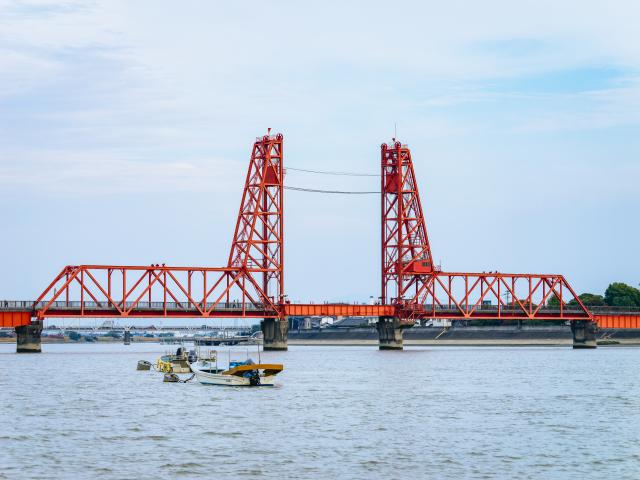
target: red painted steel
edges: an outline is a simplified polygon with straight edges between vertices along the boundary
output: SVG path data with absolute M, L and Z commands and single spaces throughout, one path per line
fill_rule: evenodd
M 561 320 L 590 319 L 591 315 L 563 276 L 558 275 L 487 273 L 446 273 L 434 265 L 412 160 L 410 149 L 394 139 L 393 143 L 381 145 L 382 240 L 381 249 L 382 277 L 381 299 L 383 304 L 391 303 L 397 307 L 396 316 L 402 321 L 410 323 L 419 318 L 483 319 L 487 318 L 532 320 L 536 319 Z M 547 302 L 553 297 L 559 299 L 559 306 L 555 308 L 546 307 Z M 574 299 L 575 307 L 566 305 Z
M 273 304 L 282 302 L 284 297 L 283 245 L 284 235 L 283 210 L 284 198 L 283 135 L 279 134 L 274 136 L 267 135 L 254 143 L 229 259 L 228 266 L 261 276 L 260 293 L 264 300 Z
M 0 328 L 14 328 L 18 326 L 29 325 L 31 322 L 31 312 L 27 311 L 0 311 Z
M 594 318 L 600 328 L 615 329 L 636 329 L 640 328 L 640 313 L 634 314 L 595 314 Z
M 420 318 L 527 320 L 582 320 L 590 318 L 590 312 L 579 301 L 578 297 L 563 276 L 546 274 L 510 274 L 494 272 L 488 273 L 453 273 L 436 271 L 429 274 L 422 274 L 410 299 L 398 301 L 398 317 L 410 320 Z M 546 303 L 554 296 L 559 300 L 558 306 L 551 306 Z M 578 300 L 575 304 L 567 304 L 574 299 Z
M 282 134 L 272 135 L 269 134 L 257 139 L 253 147 L 227 267 L 219 268 L 197 267 L 168 267 L 164 265 L 138 266 L 104 266 L 86 265 L 65 267 L 37 299 L 35 309 L 37 318 L 61 316 L 172 316 L 211 317 L 283 317 L 280 305 L 284 296 L 283 257 L 283 186 L 284 179 Z
M 421 203 L 409 148 L 396 141 L 392 144 L 381 144 L 381 180 L 382 248 L 382 292 L 381 299 L 383 304 L 396 299 L 403 299 L 422 277 L 416 274 L 428 274 L 435 270 L 432 257 Z
M 410 150 L 398 141 L 381 147 L 382 292 L 380 305 L 308 304 L 290 304 L 284 300 L 284 274 L 283 192 L 284 188 L 283 136 L 270 133 L 254 142 L 227 266 L 219 268 L 197 267 L 86 265 L 65 267 L 31 306 L 15 309 L 24 313 L 26 309 L 39 319 L 47 317 L 140 317 L 283 318 L 287 315 L 393 316 L 410 323 L 420 318 L 526 320 L 573 320 L 594 318 L 562 275 L 443 272 L 434 265 Z M 6 311 L 0 317 L 3 323 L 16 322 Z M 557 307 L 547 306 L 553 296 L 560 301 Z
M 346 304 L 284 304 L 284 312 L 286 316 L 345 316 L 349 317 L 358 316 L 391 316 L 395 314 L 395 308 L 390 305 L 368 305 Z
M 85 317 L 109 317 L 114 316 L 131 317 L 162 316 L 185 317 L 278 317 L 279 308 L 264 292 L 250 270 L 243 267 L 212 268 L 208 267 L 128 266 L 108 266 L 83 265 L 65 267 L 38 299 L 34 308 L 38 318 L 78 316 Z

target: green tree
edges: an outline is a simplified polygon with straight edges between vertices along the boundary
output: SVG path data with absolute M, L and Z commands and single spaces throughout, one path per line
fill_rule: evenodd
M 640 307 L 640 290 L 621 282 L 615 282 L 610 284 L 605 292 L 604 301 L 607 306 L 613 306 Z
M 578 296 L 579 298 L 585 306 L 605 306 L 605 300 L 603 296 L 595 294 L 589 293 L 583 293 Z M 560 304 L 559 300 L 554 294 L 548 299 L 547 304 L 548 307 L 553 307 L 558 308 Z M 573 299 L 566 303 L 567 306 L 575 306 L 579 303 L 574 299 Z
M 578 296 L 584 305 L 588 307 L 591 306 L 605 306 L 605 301 L 604 296 L 590 293 L 583 293 Z M 568 305 L 576 305 L 579 303 L 574 299 L 568 302 Z
M 552 293 L 548 300 L 547 301 L 547 306 L 549 307 L 553 307 L 557 308 L 560 306 L 560 302 L 557 296 Z

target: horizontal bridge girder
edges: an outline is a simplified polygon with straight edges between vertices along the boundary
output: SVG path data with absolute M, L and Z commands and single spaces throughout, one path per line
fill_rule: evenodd
M 31 323 L 32 313 L 31 311 L 0 311 L 0 328 L 14 328 L 19 326 L 28 325 Z
M 285 304 L 283 308 L 286 316 L 346 316 L 350 317 L 355 316 L 393 316 L 396 311 L 395 307 L 391 305 L 364 305 L 342 304 L 330 304 Z
M 85 302 L 81 309 L 80 302 L 71 302 L 67 305 L 62 302 L 55 302 L 46 312 L 45 318 L 155 318 L 159 317 L 180 319 L 195 318 L 257 318 L 279 318 L 278 312 L 246 304 L 244 309 L 236 304 L 222 305 L 204 315 L 198 310 L 172 303 L 166 305 L 144 304 L 124 315 L 120 311 L 105 305 L 99 307 L 93 302 Z M 527 318 L 519 312 L 503 307 L 498 317 L 497 306 L 483 306 L 467 316 L 461 315 L 460 311 L 439 306 L 435 310 L 429 305 L 425 305 L 423 315 L 417 318 L 456 320 L 500 320 L 504 321 L 531 320 L 547 321 L 562 320 L 569 321 L 590 319 L 584 313 L 575 308 L 565 310 L 561 319 L 557 308 L 543 307 L 534 318 Z M 402 307 L 395 305 L 364 305 L 323 303 L 325 304 L 286 304 L 281 306 L 283 316 L 339 316 L 350 317 L 354 316 L 373 317 L 402 317 Z M 12 328 L 23 325 L 28 325 L 39 312 L 33 307 L 41 307 L 42 303 L 23 301 L 19 302 L 3 301 L 0 305 L 0 328 Z M 640 328 L 640 310 L 617 313 L 613 307 L 608 312 L 605 307 L 598 307 L 597 313 L 593 313 L 593 319 L 600 328 L 615 329 L 631 329 Z
M 70 309 L 49 309 L 44 317 L 49 318 L 101 318 L 105 317 L 138 318 L 156 318 L 160 317 L 171 318 L 229 318 L 233 319 L 242 318 L 277 318 L 278 314 L 274 311 L 254 310 L 245 310 L 247 311 L 229 309 L 227 310 L 217 310 L 203 314 L 196 310 L 182 310 L 178 309 L 165 311 L 161 309 L 155 310 L 135 309 L 125 315 L 114 309 L 95 309 L 97 310 L 85 309 L 81 314 L 78 309 L 74 310 Z
M 613 329 L 640 329 L 640 312 L 633 314 L 598 314 L 594 315 L 594 319 L 600 328 Z

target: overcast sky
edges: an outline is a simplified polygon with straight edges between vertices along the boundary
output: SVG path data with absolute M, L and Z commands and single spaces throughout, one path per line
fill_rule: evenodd
M 611 281 L 640 282 L 638 246 L 640 199 L 640 3 L 636 1 L 555 1 L 339 2 L 89 1 L 0 1 L 0 298 L 34 299 L 65 264 L 91 263 L 195 265 L 222 266 L 227 258 L 252 141 L 269 127 L 285 135 L 285 165 L 300 168 L 378 173 L 380 144 L 393 136 L 395 123 L 399 139 L 411 146 L 434 256 L 445 270 L 563 273 L 578 291 L 602 292 Z M 286 191 L 286 290 L 292 300 L 363 300 L 379 294 L 379 197 L 375 196 L 332 196 Z M 328 177 L 290 171 L 285 183 L 298 187 L 376 190 L 376 177 Z

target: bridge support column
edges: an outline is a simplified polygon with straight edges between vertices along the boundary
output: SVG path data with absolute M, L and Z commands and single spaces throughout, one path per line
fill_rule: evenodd
M 597 348 L 596 335 L 597 325 L 595 322 L 588 320 L 571 321 L 571 328 L 573 336 L 573 349 Z
M 377 324 L 377 328 L 379 336 L 379 350 L 403 350 L 403 329 L 409 326 L 401 323 L 399 319 L 392 317 L 380 316 Z
M 43 321 L 37 321 L 27 325 L 15 327 L 15 329 L 17 336 L 17 353 L 41 353 L 41 334 L 43 327 Z
M 283 319 L 266 318 L 261 321 L 261 328 L 263 335 L 263 350 L 267 351 L 284 350 L 288 350 L 288 333 L 289 323 L 287 318 Z
M 131 332 L 129 328 L 125 328 L 124 333 L 124 337 L 123 339 L 124 345 L 130 345 L 131 341 Z

